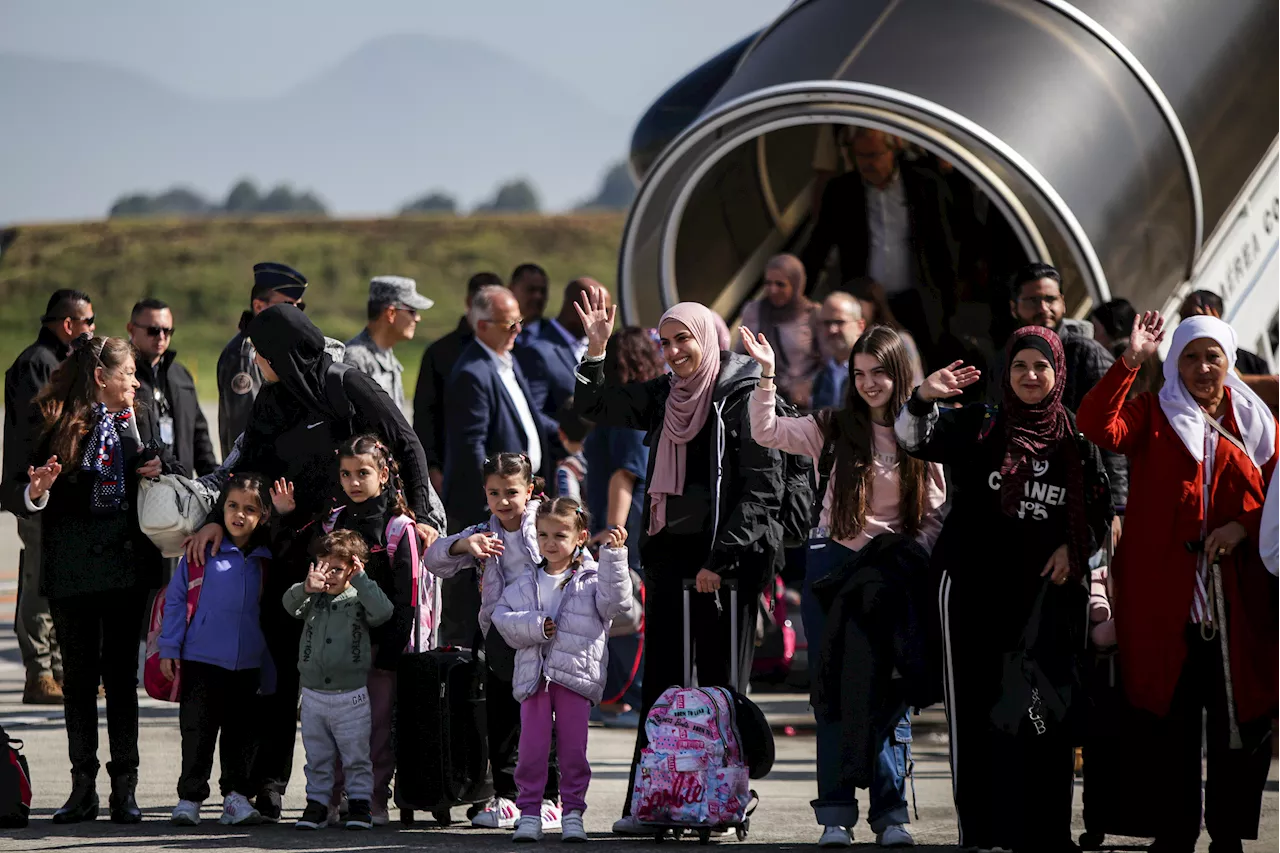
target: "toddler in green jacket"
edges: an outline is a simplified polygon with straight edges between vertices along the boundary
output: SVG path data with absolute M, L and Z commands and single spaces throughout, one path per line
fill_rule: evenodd
M 311 565 L 306 581 L 293 586 L 282 596 L 285 609 L 306 623 L 300 641 L 298 666 L 301 680 L 301 727 L 306 756 L 307 806 L 296 825 L 300 830 L 324 827 L 335 782 L 335 763 L 340 756 L 350 808 L 346 828 L 371 828 L 372 766 L 370 751 L 371 720 L 366 678 L 373 661 L 369 629 L 391 619 L 393 605 L 374 581 L 363 572 L 370 555 L 367 545 L 356 531 L 337 530 L 319 539 L 314 548 L 316 562 Z

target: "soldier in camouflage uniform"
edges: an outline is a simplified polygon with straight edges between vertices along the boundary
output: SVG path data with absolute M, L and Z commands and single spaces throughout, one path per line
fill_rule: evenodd
M 413 338 L 421 313 L 434 305 L 432 300 L 417 293 L 414 279 L 395 276 L 381 276 L 371 279 L 368 303 L 368 324 L 363 331 L 346 343 L 344 358 L 345 363 L 365 373 L 382 387 L 402 411 L 406 411 L 406 400 L 402 377 L 403 366 L 391 349 L 397 344 Z

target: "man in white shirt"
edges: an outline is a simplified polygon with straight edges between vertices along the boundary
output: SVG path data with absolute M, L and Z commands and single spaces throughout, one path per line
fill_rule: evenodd
M 446 422 L 448 455 L 445 461 L 443 495 L 452 531 L 487 519 L 481 470 L 484 460 L 497 452 L 519 452 L 528 454 L 534 473 L 544 474 L 550 460 L 549 445 L 557 430 L 555 421 L 537 409 L 523 371 L 511 354 L 522 325 L 519 303 L 508 288 L 493 286 L 482 288 L 474 297 L 468 316 L 476 336 L 461 354 L 448 383 L 446 395 Z
M 863 277 L 873 278 L 884 287 L 897 320 L 910 331 L 928 360 L 954 304 L 958 248 L 944 217 L 947 187 L 937 174 L 914 164 L 899 161 L 897 139 L 877 129 L 846 127 L 840 135 L 842 145 L 857 167 L 853 172 L 831 179 L 824 189 L 815 230 L 802 255 L 809 280 L 816 284 L 832 248 L 838 249 L 842 284 Z M 815 294 L 836 289 L 829 281 L 825 287 L 814 287 Z

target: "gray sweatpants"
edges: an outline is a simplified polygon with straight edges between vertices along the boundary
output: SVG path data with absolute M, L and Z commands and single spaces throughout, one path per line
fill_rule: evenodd
M 306 758 L 305 766 L 307 799 L 328 805 L 335 785 L 335 763 L 340 756 L 345 776 L 345 788 L 349 800 L 372 800 L 373 778 L 370 748 L 371 718 L 368 690 L 362 687 L 358 690 L 344 693 L 330 693 L 301 688 L 301 729 Z

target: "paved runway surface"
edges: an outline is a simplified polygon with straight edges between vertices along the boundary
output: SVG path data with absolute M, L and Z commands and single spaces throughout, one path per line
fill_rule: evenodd
M 35 792 L 32 825 L 24 831 L 0 832 L 0 851 L 152 851 L 215 850 L 221 853 L 289 849 L 336 851 L 391 851 L 429 847 L 443 851 L 512 847 L 507 831 L 471 829 L 465 822 L 439 829 L 430 820 L 407 830 L 397 824 L 365 833 L 332 829 L 307 833 L 295 831 L 291 823 L 244 829 L 217 826 L 221 802 L 207 801 L 199 828 L 176 829 L 167 825 L 180 763 L 177 706 L 141 698 L 141 765 L 138 799 L 146 817 L 141 826 L 119 827 L 104 819 L 108 782 L 104 769 L 99 780 L 104 817 L 93 823 L 70 827 L 54 827 L 48 818 L 70 792 L 70 778 L 61 708 L 21 705 L 23 675 L 12 629 L 12 609 L 19 547 L 12 515 L 0 514 L 0 722 L 11 735 L 25 740 L 25 753 L 31 766 Z M 733 842 L 735 848 L 812 849 L 818 834 L 808 802 L 815 796 L 814 738 L 802 728 L 808 717 L 805 697 L 792 694 L 756 696 L 777 727 L 800 726 L 796 735 L 778 734 L 778 761 L 768 779 L 755 783 L 762 799 L 746 843 Z M 953 850 L 956 839 L 945 735 L 936 709 L 921 717 L 914 746 L 916 799 L 919 815 L 912 830 L 922 850 Z M 614 840 L 607 833 L 623 802 L 633 739 L 632 732 L 592 729 L 589 750 L 593 771 L 586 825 L 594 841 L 633 850 L 653 848 L 653 840 Z M 1264 803 L 1263 840 L 1244 846 L 1247 851 L 1277 850 L 1277 767 L 1274 761 Z M 303 751 L 299 740 L 292 783 L 286 801 L 286 817 L 296 819 L 303 805 Z M 855 829 L 855 839 L 863 850 L 874 848 L 874 838 L 864 823 Z M 1080 829 L 1080 787 L 1075 796 L 1077 833 Z M 101 737 L 103 764 L 107 760 L 105 717 Z M 1135 766 L 1133 785 L 1143 785 L 1143 768 Z M 1208 851 L 1208 838 L 1202 836 L 1198 851 Z M 558 844 L 558 836 L 549 835 L 544 843 Z

